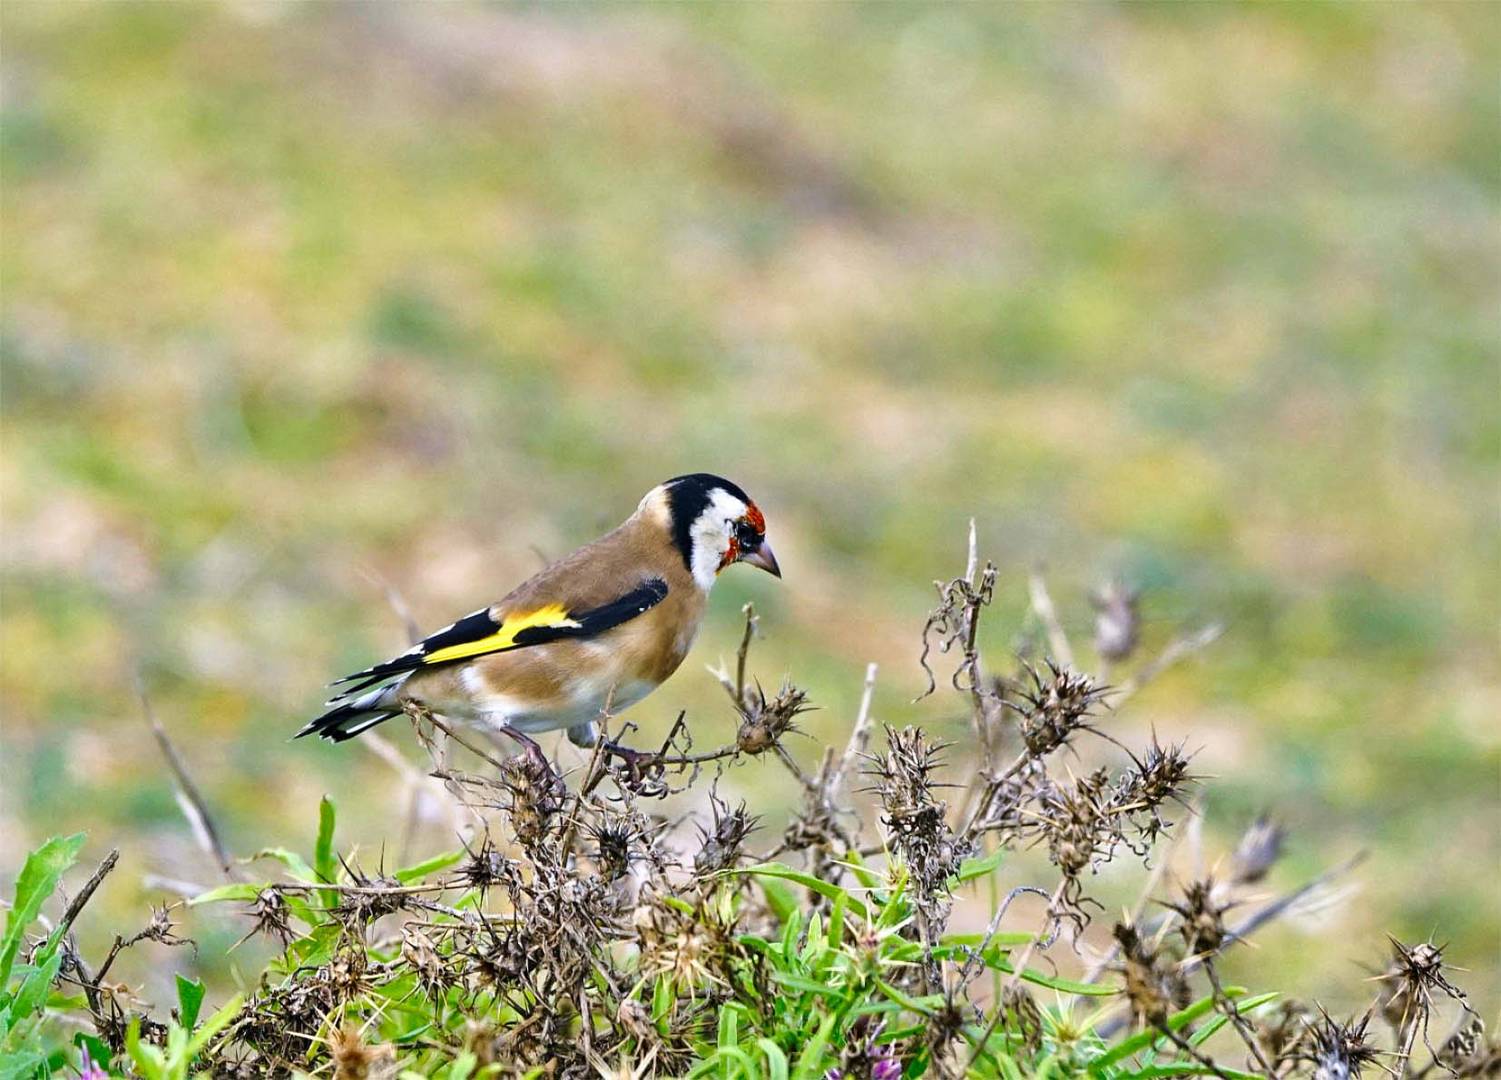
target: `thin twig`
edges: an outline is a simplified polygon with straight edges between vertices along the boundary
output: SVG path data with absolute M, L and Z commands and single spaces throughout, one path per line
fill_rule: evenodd
M 1032 610 L 1042 623 L 1048 637 L 1050 649 L 1055 660 L 1069 669 L 1075 668 L 1075 661 L 1073 651 L 1058 616 L 1041 571 L 1039 567 L 1029 574 L 1029 593 Z
M 199 843 L 217 862 L 225 876 L 232 881 L 239 880 L 235 861 L 225 847 L 203 797 L 188 772 L 185 764 L 164 728 L 157 719 L 143 686 L 138 679 L 137 688 L 141 706 L 158 744 L 174 776 L 178 791 L 178 803 Z
M 1168 668 L 1190 655 L 1206 647 L 1220 637 L 1224 629 L 1223 623 L 1211 623 L 1194 633 L 1176 638 L 1156 658 L 1139 669 L 1109 694 L 1109 707 L 1116 710 L 1144 686 Z
M 374 569 L 366 567 L 361 572 L 364 577 L 373 584 L 382 589 L 387 603 L 401 623 L 409 644 L 415 644 L 422 640 L 424 636 L 418 623 L 405 599 L 396 587 Z
M 113 849 L 101 862 L 87 882 L 69 904 L 55 932 L 66 934 L 70 933 L 72 925 L 103 880 L 114 868 L 119 858 L 119 849 Z
M 744 703 L 745 681 L 749 649 L 757 628 L 758 622 L 753 603 L 748 602 L 741 608 L 746 620 L 744 631 L 737 653 L 735 692 L 737 703 Z
M 831 796 L 839 791 L 855 761 L 867 750 L 873 725 L 871 707 L 878 665 L 873 662 L 867 666 L 861 699 L 856 718 L 847 746 L 830 773 L 826 790 Z

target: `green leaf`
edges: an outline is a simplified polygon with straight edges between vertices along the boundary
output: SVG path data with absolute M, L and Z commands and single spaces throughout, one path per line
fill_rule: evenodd
M 1101 997 L 1120 994 L 1119 988 L 1079 982 L 1047 975 L 1028 967 L 1022 971 L 1019 977 L 1025 981 L 1061 992 L 1075 995 Z M 1009 974 L 1013 973 L 1014 968 L 997 954 L 993 959 L 987 954 L 987 964 L 994 969 Z
M 1099 1057 L 1088 1063 L 1090 1074 L 1097 1075 L 1106 1067 L 1146 1049 L 1163 1037 L 1156 1028 L 1149 1028 L 1123 1040 Z M 1167 1026 L 1175 1032 L 1214 1009 L 1214 1000 L 1213 996 L 1207 996 L 1168 1018 Z M 1243 987 L 1226 987 L 1225 995 L 1233 1000 L 1247 993 Z
M 22 1049 L 17 1051 L 0 1052 L 0 1080 L 33 1080 L 42 1074 L 42 1069 L 47 1057 L 38 1050 Z
M 721 1050 L 738 1045 L 738 1009 L 731 1005 L 726 1005 L 720 1009 L 718 1021 L 717 1044 Z
M 821 1075 L 822 1061 L 834 1027 L 840 1016 L 836 1013 L 825 1018 L 814 1037 L 810 1040 L 798 1056 L 795 1072 L 799 1080 Z
M 205 987 L 201 982 L 188 979 L 178 973 L 175 978 L 179 1004 L 179 1021 L 186 1030 L 191 1031 L 196 1024 L 205 993 Z
M 138 1017 L 132 1017 L 126 1032 L 126 1052 L 146 1080 L 168 1080 L 166 1060 L 160 1049 L 150 1044 L 145 1044 L 140 1041 L 140 1021 Z
M 26 1018 L 39 1011 L 53 982 L 57 977 L 62 961 L 62 953 L 54 951 L 40 966 L 31 971 L 21 983 L 15 994 L 11 1008 L 13 1017 L 18 1021 Z
M 1204 1043 L 1226 1024 L 1230 1022 L 1230 1018 L 1222 1014 L 1218 1014 L 1187 1039 L 1196 1048 Z M 1235 1010 L 1238 1015 L 1244 1015 L 1279 997 L 1278 992 L 1268 992 L 1249 998 L 1236 1004 Z
M 782 863 L 770 862 L 734 871 L 762 878 L 771 878 L 791 881 L 833 901 L 840 895 L 844 895 L 849 909 L 855 912 L 863 919 L 869 919 L 868 910 L 863 902 L 850 895 L 848 891 L 836 885 Z
M 792 912 L 797 910 L 798 902 L 792 889 L 779 880 L 768 877 L 762 877 L 759 883 L 767 900 L 767 904 L 779 922 L 785 924 Z
M 62 876 L 75 862 L 85 840 L 85 834 L 78 833 L 68 837 L 50 839 L 29 854 L 16 881 L 14 900 L 7 917 L 4 935 L 0 940 L 0 992 L 8 986 L 11 971 L 25 930 L 36 918 L 44 902 L 55 890 Z
M 320 884 L 334 884 L 338 879 L 338 865 L 333 844 L 336 814 L 334 802 L 326 795 L 320 799 L 319 814 L 319 825 L 314 854 L 314 871 Z M 325 891 L 321 894 L 324 907 L 334 907 L 340 902 L 336 891 Z
M 466 853 L 461 849 L 440 854 L 407 868 L 396 871 L 394 876 L 401 884 L 406 885 L 420 882 L 428 876 L 458 863 Z
M 268 881 L 258 883 L 231 883 L 214 888 L 189 899 L 188 903 L 189 907 L 205 903 L 229 901 L 255 901 L 263 891 L 271 885 Z
M 243 994 L 236 994 L 199 1027 L 187 1044 L 187 1054 L 189 1058 L 197 1055 L 212 1039 L 216 1034 L 234 1019 L 243 1006 Z
M 252 862 L 264 858 L 273 859 L 281 863 L 295 877 L 302 882 L 312 884 L 320 883 L 314 870 L 302 856 L 285 848 L 277 847 L 262 849 L 246 860 Z
M 673 1006 L 673 989 L 671 981 L 666 975 L 658 976 L 654 989 L 653 996 L 652 1018 L 657 1027 L 660 1034 L 667 1035 L 670 1028 L 670 1017 Z
M 757 1040 L 756 1044 L 766 1059 L 768 1080 L 788 1080 L 788 1063 L 785 1055 L 781 1048 L 770 1039 L 764 1037 Z
M 958 872 L 950 879 L 949 886 L 953 888 L 990 874 L 1002 864 L 1006 850 L 998 848 L 994 853 L 981 858 L 965 859 Z

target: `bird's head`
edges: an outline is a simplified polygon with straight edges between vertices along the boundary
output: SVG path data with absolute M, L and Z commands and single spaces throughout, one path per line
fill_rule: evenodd
M 654 488 L 642 501 L 640 511 L 659 515 L 680 555 L 700 587 L 708 591 L 719 572 L 735 562 L 744 562 L 781 577 L 777 561 L 766 539 L 766 523 L 761 511 L 739 486 L 715 475 L 699 473 L 676 477 Z

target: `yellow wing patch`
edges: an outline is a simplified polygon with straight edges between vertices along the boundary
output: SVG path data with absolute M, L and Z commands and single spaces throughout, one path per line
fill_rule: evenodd
M 502 651 L 514 645 L 516 636 L 524 630 L 535 627 L 578 628 L 581 624 L 568 616 L 568 612 L 562 605 L 552 604 L 523 615 L 507 615 L 499 630 L 482 638 L 441 648 L 422 657 L 422 664 L 436 664 L 481 654 Z

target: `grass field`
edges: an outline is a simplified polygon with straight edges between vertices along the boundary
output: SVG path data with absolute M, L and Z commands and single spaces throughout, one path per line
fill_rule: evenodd
M 359 748 L 289 743 L 328 681 L 404 644 L 380 581 L 396 586 L 424 625 L 444 624 L 622 518 L 657 480 L 701 468 L 734 477 L 763 506 L 786 580 L 727 574 L 693 659 L 632 717 L 654 732 L 684 707 L 710 742 L 725 713 L 703 665 L 733 651 L 743 601 L 761 610 L 763 678 L 792 670 L 817 703 L 805 755 L 848 730 L 867 660 L 881 663 L 875 710 L 963 740 L 962 716 L 919 705 L 918 635 L 937 579 L 961 570 L 968 518 L 1002 571 L 990 647 L 1005 652 L 1028 634 L 1026 573 L 1042 561 L 1071 634 L 1089 640 L 1089 590 L 1116 575 L 1144 589 L 1145 652 L 1211 619 L 1226 623 L 1223 639 L 1150 685 L 1119 725 L 1189 742 L 1214 784 L 1205 826 L 1218 851 L 1262 808 L 1292 830 L 1280 886 L 1369 848 L 1354 896 L 1269 932 L 1253 961 L 1292 990 L 1338 996 L 1395 935 L 1445 940 L 1488 1018 L 1501 1003 L 1497 899 L 1501 399 L 1495 314 L 1501 127 L 1495 90 L 1501 21 L 1494 6 L 485 6 L 61 5 L 13 2 L 0 6 L 4 569 L 0 878 L 46 835 L 89 829 L 85 862 L 118 845 L 123 861 L 93 909 L 95 943 L 145 917 L 148 874 L 204 883 L 215 871 L 191 840 L 136 696 L 137 673 L 236 850 L 307 845 L 322 792 L 337 798 L 344 837 L 395 852 L 405 819 L 389 766 Z M 189 920 L 202 949 L 169 961 L 228 984 L 237 922 Z M 790 792 L 779 772 L 749 765 L 725 784 L 773 817 Z M 448 845 L 435 821 L 408 840 L 422 852 Z

